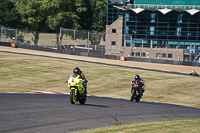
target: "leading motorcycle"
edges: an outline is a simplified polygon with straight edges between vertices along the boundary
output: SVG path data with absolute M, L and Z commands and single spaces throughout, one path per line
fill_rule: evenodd
M 68 87 L 70 91 L 70 100 L 71 104 L 73 104 L 77 101 L 79 101 L 80 104 L 85 104 L 87 97 L 87 93 L 85 88 L 84 87 L 83 83 L 84 81 L 80 78 L 79 74 L 78 76 L 73 76 L 71 75 L 69 79 L 65 82 L 68 82 Z

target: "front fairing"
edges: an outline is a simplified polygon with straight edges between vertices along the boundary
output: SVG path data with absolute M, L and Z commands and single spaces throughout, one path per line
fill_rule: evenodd
M 75 76 L 77 77 L 70 76 L 69 80 L 68 81 L 68 87 L 71 91 L 71 88 L 79 89 L 78 90 L 80 93 L 83 89 L 82 80 L 80 77 L 81 76 Z

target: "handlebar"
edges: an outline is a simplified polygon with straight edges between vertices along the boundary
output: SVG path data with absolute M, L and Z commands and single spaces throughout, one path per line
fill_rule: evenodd
M 82 82 L 86 82 L 87 84 L 88 80 L 82 80 Z

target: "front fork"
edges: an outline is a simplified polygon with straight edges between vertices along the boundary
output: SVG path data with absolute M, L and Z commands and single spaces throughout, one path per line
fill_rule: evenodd
M 76 98 L 77 96 L 77 90 L 79 90 L 74 87 L 72 87 L 71 86 L 70 91 L 73 89 L 74 89 L 74 94 Z

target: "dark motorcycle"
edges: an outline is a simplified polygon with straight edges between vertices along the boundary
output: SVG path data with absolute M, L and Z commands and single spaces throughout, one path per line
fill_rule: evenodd
M 142 95 L 142 89 L 141 91 L 142 85 L 141 83 L 136 83 L 132 85 L 131 94 L 131 100 L 130 98 L 131 102 L 134 100 L 137 102 L 139 102 L 142 97 L 141 93 Z
M 189 75 L 196 76 L 198 76 L 197 72 L 193 71 L 189 73 Z

